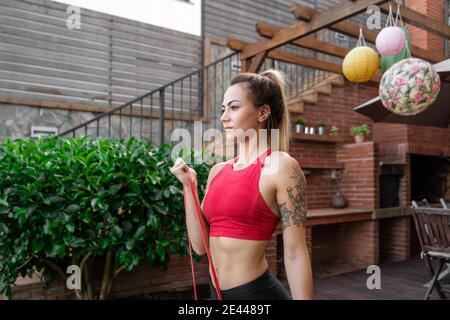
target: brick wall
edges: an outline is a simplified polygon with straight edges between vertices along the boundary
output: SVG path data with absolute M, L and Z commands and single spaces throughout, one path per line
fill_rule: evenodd
M 346 144 L 340 147 L 338 155 L 338 161 L 345 164 L 345 168 L 343 176 L 340 182 L 340 189 L 347 199 L 349 207 L 362 208 L 377 208 L 379 201 L 379 194 L 378 189 L 379 181 L 378 177 L 379 173 L 378 154 L 377 145 L 373 142 L 369 142 Z
M 365 269 L 368 265 L 379 263 L 379 243 L 378 220 L 366 221 L 313 226 L 312 235 L 314 240 L 312 245 L 313 257 L 313 270 L 317 265 L 330 263 L 335 264 L 344 262 L 352 264 Z
M 429 50 L 440 53 L 444 56 L 444 39 L 436 34 L 427 31 L 422 28 L 418 28 L 412 25 L 408 24 L 411 36 L 411 41 L 413 45 Z M 444 23 L 444 14 L 445 10 L 444 0 L 406 0 L 406 6 L 429 17 L 435 18 L 437 20 Z
M 365 268 L 369 265 L 379 263 L 379 231 L 378 220 L 369 220 L 371 221 L 348 223 L 343 226 L 343 235 L 339 240 L 338 245 L 342 253 L 343 258 L 347 261 Z
M 405 164 L 404 173 L 400 180 L 400 188 L 399 192 L 400 206 L 407 207 L 411 206 L 411 158 L 410 154 L 406 154 L 405 159 Z
M 411 179 L 410 154 L 417 154 L 433 156 L 450 156 L 450 128 L 437 128 L 425 126 L 377 123 L 373 125 L 374 131 L 373 138 L 379 147 L 379 158 L 381 162 L 388 163 L 404 164 L 404 174 L 401 178 L 400 183 L 400 206 L 410 206 L 411 196 Z
M 300 165 L 304 169 L 313 167 L 311 174 L 306 176 L 308 188 L 307 189 L 308 209 L 324 208 L 331 207 L 330 201 L 336 190 L 336 182 L 330 179 L 330 170 L 325 168 L 331 168 L 336 166 L 337 160 L 338 150 L 343 143 L 353 143 L 354 139 L 350 134 L 350 128 L 365 123 L 369 126 L 371 133 L 367 136 L 367 140 L 372 140 L 372 127 L 370 119 L 353 111 L 353 108 L 374 97 L 378 94 L 378 88 L 376 84 L 355 84 L 345 81 L 344 87 L 333 87 L 332 95 L 319 95 L 319 99 L 318 104 L 305 104 L 303 117 L 304 117 L 308 125 L 314 125 L 320 120 L 324 120 L 327 124 L 327 135 L 329 129 L 334 125 L 338 127 L 339 131 L 339 137 L 343 140 L 338 143 L 293 140 L 290 147 L 290 154 L 297 159 Z M 291 116 L 293 122 L 297 116 Z M 353 203 L 358 206 L 361 203 Z
M 408 125 L 407 128 L 408 148 L 407 152 L 412 153 L 424 155 L 429 155 L 433 156 L 440 155 L 450 156 L 450 128 L 439 128 L 422 126 L 412 125 Z
M 411 223 L 412 217 L 408 216 L 404 217 L 399 217 L 386 219 L 382 219 L 379 221 L 380 259 L 380 263 L 399 261 L 411 258 Z
M 350 128 L 365 123 L 371 127 L 371 119 L 353 111 L 354 108 L 378 95 L 378 85 L 374 83 L 360 84 L 353 84 L 346 80 L 344 87 L 333 87 L 331 96 L 319 94 L 319 99 L 317 104 L 305 104 L 303 116 L 307 122 L 307 126 L 315 125 L 320 120 L 324 120 L 327 125 L 327 132 L 332 125 L 338 126 L 339 131 L 339 135 L 343 140 L 343 142 L 353 142 L 354 138 L 349 133 Z M 371 140 L 373 134 L 369 134 L 367 138 Z M 293 121 L 297 116 L 292 116 Z
M 405 156 L 407 148 L 408 130 L 406 125 L 401 124 L 379 123 L 375 123 L 373 126 L 373 141 L 377 142 L 379 146 L 379 153 L 380 161 L 387 163 L 405 163 Z

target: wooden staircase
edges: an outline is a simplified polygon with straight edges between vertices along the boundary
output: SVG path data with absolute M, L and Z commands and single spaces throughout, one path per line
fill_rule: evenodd
M 299 87 L 297 91 L 290 97 L 288 99 L 288 108 L 290 113 L 297 114 L 302 114 L 304 111 L 304 103 L 313 104 L 318 104 L 319 95 L 331 95 L 334 86 L 341 87 L 344 85 L 344 76 L 336 74 L 323 79 L 316 82 L 312 86 L 306 87 Z

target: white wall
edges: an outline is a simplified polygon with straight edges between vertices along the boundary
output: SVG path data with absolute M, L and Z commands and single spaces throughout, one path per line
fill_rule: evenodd
M 187 33 L 200 36 L 201 34 L 201 0 L 190 0 L 186 2 L 179 0 L 83 0 L 56 0 L 59 2 L 109 14 L 126 18 Z M 81 25 L 82 23 L 82 8 L 81 10 Z

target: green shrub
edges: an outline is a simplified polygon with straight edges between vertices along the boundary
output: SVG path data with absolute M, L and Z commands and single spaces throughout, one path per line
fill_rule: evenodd
M 66 267 L 73 264 L 80 266 L 82 274 L 82 290 L 76 290 L 77 298 L 89 299 L 98 298 L 103 299 L 108 295 L 114 277 L 123 270 L 130 271 L 145 259 L 153 265 L 166 266 L 170 253 L 187 254 L 187 240 L 182 189 L 181 184 L 168 170 L 173 164 L 170 154 L 172 149 L 169 145 L 155 146 L 132 138 L 127 141 L 107 139 L 92 140 L 88 137 L 72 138 L 6 141 L 0 147 L 0 293 L 11 296 L 11 286 L 19 275 L 23 276 L 30 275 L 36 270 L 42 272 L 44 280 L 50 281 L 55 274 L 66 280 Z M 94 260 L 105 264 L 101 289 L 95 293 L 90 276 Z M 199 183 L 199 196 L 203 197 L 209 166 L 205 163 L 191 166 L 196 170 Z

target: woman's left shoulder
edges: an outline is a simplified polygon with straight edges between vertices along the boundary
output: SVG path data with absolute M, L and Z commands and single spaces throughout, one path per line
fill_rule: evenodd
M 280 168 L 283 168 L 295 166 L 299 168 L 299 164 L 297 160 L 294 158 L 288 153 L 284 151 L 273 151 L 270 156 L 272 161 L 270 161 L 278 164 Z
M 274 151 L 270 154 L 270 158 L 268 161 L 265 174 L 274 176 L 273 177 L 276 181 L 280 181 L 291 177 L 293 173 L 298 173 L 302 171 L 297 160 L 290 155 L 286 152 L 282 151 Z

